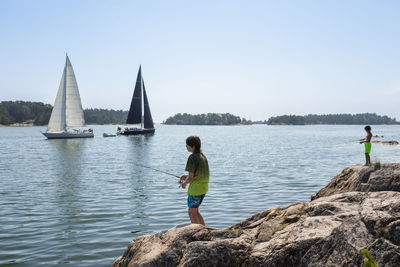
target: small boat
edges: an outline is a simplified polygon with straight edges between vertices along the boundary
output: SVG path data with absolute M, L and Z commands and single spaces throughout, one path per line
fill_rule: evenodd
M 60 84 L 50 118 L 48 125 L 47 131 L 41 133 L 49 139 L 81 138 L 89 138 L 94 137 L 93 130 L 91 129 L 72 129 L 69 127 L 81 127 L 85 125 L 84 115 L 77 83 L 71 63 L 67 55 L 64 69 Z
M 116 134 L 111 134 L 103 133 L 103 137 L 116 137 Z
M 154 125 L 151 114 L 148 100 L 146 92 L 144 83 L 141 72 L 141 65 L 139 69 L 133 96 L 126 124 L 140 124 L 140 128 L 138 127 L 125 127 L 122 131 L 121 127 L 118 127 L 117 134 L 124 135 L 137 135 L 154 134 L 155 132 Z M 142 115 L 142 104 L 144 110 Z

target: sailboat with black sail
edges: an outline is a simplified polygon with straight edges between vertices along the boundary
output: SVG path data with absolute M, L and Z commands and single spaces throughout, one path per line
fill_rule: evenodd
M 71 127 L 80 127 L 85 126 L 85 120 L 78 87 L 75 75 L 70 61 L 67 54 L 64 69 L 60 84 L 50 118 L 48 125 L 47 132 L 41 133 L 49 139 L 74 138 L 87 138 L 94 137 L 92 129 L 85 130 L 83 129 L 71 129 Z
M 154 134 L 155 131 L 149 104 L 141 71 L 141 65 L 139 69 L 133 96 L 126 124 L 140 124 L 140 128 L 131 128 L 127 127 L 123 130 L 119 127 L 117 133 L 123 135 L 135 135 Z

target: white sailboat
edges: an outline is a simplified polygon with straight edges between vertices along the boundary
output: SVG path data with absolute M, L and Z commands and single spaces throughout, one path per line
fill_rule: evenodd
M 71 63 L 67 55 L 66 57 L 66 61 L 62 77 L 56 98 L 54 105 L 48 125 L 47 131 L 43 134 L 49 139 L 72 138 L 85 138 L 94 137 L 93 130 L 91 129 L 86 130 L 74 129 L 68 127 L 81 127 L 85 125 L 84 115 L 77 83 Z

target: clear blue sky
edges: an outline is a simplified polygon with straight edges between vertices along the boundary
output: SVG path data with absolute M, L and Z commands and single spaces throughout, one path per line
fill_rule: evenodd
M 153 117 L 159 122 L 178 112 L 198 113 L 227 112 L 255 120 L 283 114 L 309 114 L 374 112 L 400 118 L 400 1 L 170 1 L 39 1 L 0 0 L 0 101 L 9 100 L 41 101 L 53 105 L 65 62 L 65 51 L 69 55 L 76 75 L 84 108 L 95 107 L 128 110 L 138 69 L 141 63 Z

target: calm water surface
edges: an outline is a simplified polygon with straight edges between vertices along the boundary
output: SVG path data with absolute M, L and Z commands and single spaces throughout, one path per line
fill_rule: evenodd
M 153 233 L 189 222 L 186 205 L 186 192 L 178 188 L 177 179 L 136 165 L 137 163 L 180 175 L 184 173 L 185 162 L 189 155 L 185 147 L 185 140 L 188 135 L 196 134 L 201 137 L 204 152 L 208 158 L 211 172 L 210 189 L 201 208 L 206 223 L 212 227 L 223 228 L 231 225 L 269 207 L 284 205 L 296 201 L 308 201 L 311 194 L 317 191 L 346 166 L 364 162 L 363 146 L 353 141 L 365 136 L 362 126 L 176 126 L 157 125 L 155 136 L 122 136 L 111 138 L 102 138 L 102 132 L 115 132 L 116 126 L 93 126 L 96 135 L 94 139 L 66 140 L 46 140 L 40 133 L 46 127 L 0 127 L 0 265 L 9 266 L 63 265 L 68 266 L 110 266 L 114 259 L 122 255 L 129 242 L 140 235 Z M 400 146 L 372 145 L 372 160 L 378 159 L 383 163 L 400 162 Z M 400 126 L 372 126 L 373 133 L 385 136 L 384 140 L 400 140 Z

